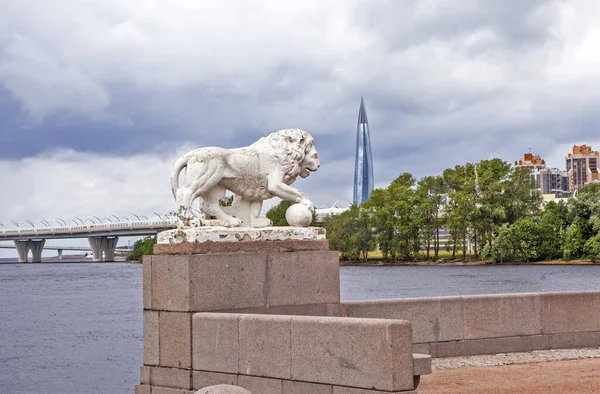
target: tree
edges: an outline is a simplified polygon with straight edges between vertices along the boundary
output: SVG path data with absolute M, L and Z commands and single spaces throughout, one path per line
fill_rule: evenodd
M 400 258 L 415 258 L 420 249 L 419 238 L 419 229 L 421 217 L 417 214 L 415 194 L 415 179 L 410 173 L 403 173 L 398 177 L 385 189 L 375 189 L 368 200 L 361 206 L 366 210 L 376 234 L 376 240 L 382 252 L 384 261 L 396 262 Z
M 594 262 L 599 256 L 600 248 L 598 238 L 600 234 L 600 183 L 591 183 L 579 187 L 576 198 L 569 199 L 567 206 L 567 221 L 569 224 L 564 236 L 563 253 L 563 257 L 567 260 L 585 257 L 591 258 Z
M 506 223 L 500 227 L 496 238 L 495 238 L 491 247 L 486 247 L 486 257 L 490 258 L 494 262 L 523 261 L 527 262 L 539 260 L 540 254 L 540 249 L 541 241 L 539 225 L 531 219 L 522 218 L 512 225 Z
M 374 228 L 376 241 L 382 253 L 383 260 L 389 262 L 394 258 L 393 251 L 393 240 L 395 229 L 395 222 L 393 217 L 391 207 L 387 205 L 391 198 L 387 189 L 374 189 L 371 193 L 369 199 L 361 205 L 367 210 L 372 220 L 372 224 Z
M 568 261 L 574 259 L 581 257 L 583 255 L 585 240 L 583 237 L 583 232 L 580 227 L 577 223 L 573 223 L 568 227 L 566 232 L 565 239 L 563 247 L 563 258 Z
M 569 209 L 567 205 L 562 201 L 556 202 L 550 201 L 545 205 L 540 217 L 540 224 L 546 226 L 550 227 L 553 231 L 557 232 L 561 229 L 566 229 L 570 224 L 569 213 Z
M 329 243 L 330 249 L 339 251 L 341 260 L 354 260 L 358 259 L 358 253 L 354 253 L 354 249 L 350 242 L 350 238 L 352 229 L 348 229 L 348 210 L 338 215 L 333 215 L 325 218 L 324 225 Z
M 442 206 L 443 188 L 443 178 L 440 176 L 428 176 L 421 179 L 417 185 L 416 194 L 416 201 L 418 201 L 417 211 L 421 217 L 420 238 L 421 244 L 425 247 L 427 259 L 429 259 L 432 244 L 433 244 L 434 258 L 437 261 L 439 250 L 439 232 L 441 227 L 440 210 Z
M 127 261 L 141 261 L 144 255 L 153 255 L 153 248 L 157 241 L 156 235 L 151 237 L 147 237 L 137 240 L 134 244 L 133 249 L 127 256 Z
M 491 245 L 486 245 L 482 254 L 487 258 L 490 258 L 493 263 L 511 261 L 515 259 L 513 240 L 512 232 L 509 224 L 503 224 L 500 228 L 496 237 Z
M 375 248 L 375 240 L 370 223 L 370 219 L 368 213 L 363 209 L 356 205 L 352 205 L 348 210 L 338 215 L 333 215 L 325 219 L 325 226 L 331 249 L 339 250 L 342 260 L 361 260 L 366 261 L 368 257 L 368 253 Z
M 569 213 L 567 205 L 561 201 L 557 203 L 552 200 L 545 205 L 544 209 L 539 218 L 539 230 L 541 239 L 540 250 L 540 259 L 550 260 L 564 257 L 562 251 L 567 227 L 570 225 L 569 218 Z
M 444 180 L 448 191 L 447 222 L 446 226 L 452 237 L 453 257 L 458 249 L 462 249 L 464 260 L 468 247 L 468 240 L 472 241 L 473 249 L 477 258 L 479 244 L 486 245 L 485 256 L 495 261 L 508 261 L 512 260 L 531 261 L 540 258 L 541 238 L 538 223 L 529 219 L 539 212 L 542 200 L 528 168 L 513 168 L 510 164 L 499 159 L 491 160 L 483 160 L 474 165 L 469 163 L 444 171 Z
M 512 167 L 506 179 L 503 183 L 503 190 L 502 197 L 506 214 L 506 222 L 513 224 L 521 218 L 534 215 L 539 212 L 542 202 L 542 197 L 538 190 L 538 185 L 531 175 L 531 169 L 527 167 Z
M 600 243 L 598 239 L 598 236 L 594 236 L 590 238 L 589 238 L 584 245 L 584 253 L 586 257 L 591 259 L 594 264 L 599 258 L 600 260 Z
M 581 186 L 578 191 L 576 200 L 572 200 L 572 205 L 577 212 L 576 216 L 580 216 L 584 221 L 587 217 L 587 224 L 583 229 L 585 238 L 589 238 L 600 233 L 600 183 L 592 183 Z
M 476 219 L 473 223 L 477 232 L 477 244 L 483 245 L 487 244 L 491 246 L 493 240 L 498 228 L 506 222 L 507 215 L 504 194 L 504 181 L 509 175 L 511 168 L 510 164 L 499 159 L 495 158 L 490 160 L 482 160 L 476 164 L 476 172 L 477 176 L 474 184 L 476 192 L 476 197 L 474 201 L 477 207 L 475 215 Z
M 522 218 L 512 225 L 512 232 L 513 242 L 515 246 L 515 255 L 518 260 L 527 262 L 539 260 L 540 254 L 540 249 L 541 241 L 539 225 L 531 219 Z
M 463 259 L 466 259 L 466 255 L 468 247 L 468 239 L 470 239 L 473 220 L 476 215 L 477 205 L 476 206 L 475 169 L 474 165 L 469 163 L 464 166 L 455 166 L 454 169 L 448 169 L 444 171 L 443 178 L 447 188 L 448 200 L 446 207 L 446 216 L 445 220 L 446 228 L 450 234 L 452 239 L 452 258 L 455 258 L 458 250 L 462 249 L 463 253 Z
M 594 182 L 595 183 L 590 183 L 579 187 L 577 193 L 577 199 L 584 202 L 589 204 L 592 203 L 596 203 L 600 202 L 600 183 Z
M 370 215 L 364 210 L 357 206 L 353 212 L 354 204 L 350 209 L 352 220 L 350 224 L 354 230 L 354 234 L 350 238 L 350 242 L 359 254 L 363 261 L 367 261 L 368 257 L 368 253 L 376 248 L 375 238 L 372 230 Z
M 219 202 L 221 206 L 230 206 L 233 204 L 234 196 L 232 195 L 228 196 L 227 196 L 221 199 Z

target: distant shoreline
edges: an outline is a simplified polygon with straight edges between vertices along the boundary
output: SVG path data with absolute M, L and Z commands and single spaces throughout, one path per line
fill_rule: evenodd
M 513 262 L 493 263 L 486 261 L 459 261 L 443 262 L 421 261 L 412 261 L 389 263 L 373 260 L 375 261 L 361 262 L 340 261 L 340 266 L 402 266 L 459 266 L 470 265 L 506 266 L 541 265 L 596 265 L 600 266 L 600 262 L 592 263 L 592 260 L 580 260 L 566 261 L 558 260 L 529 262 Z
M 70 256 L 65 256 L 61 259 L 58 258 L 58 256 L 52 257 L 43 257 L 41 263 L 33 263 L 30 257 L 27 263 L 19 263 L 18 258 L 14 257 L 8 258 L 0 258 L 0 264 L 59 264 L 63 263 L 67 264 L 80 263 L 108 263 L 110 262 L 95 261 L 91 258 L 85 258 L 82 256 L 78 256 L 68 255 Z M 114 262 L 109 263 L 132 263 L 131 261 L 127 261 L 125 257 L 117 256 Z

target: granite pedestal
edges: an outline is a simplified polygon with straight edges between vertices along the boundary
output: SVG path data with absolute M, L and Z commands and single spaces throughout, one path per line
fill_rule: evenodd
M 143 263 L 144 329 L 144 354 L 140 385 L 136 386 L 136 394 L 189 393 L 211 385 L 230 384 L 244 387 L 254 394 L 331 393 L 372 393 L 411 392 L 415 387 L 412 348 L 412 330 L 410 322 L 402 320 L 349 318 L 341 317 L 338 252 L 330 251 L 321 229 L 316 230 L 323 235 L 312 239 L 290 239 L 256 240 L 251 237 L 233 242 L 180 242 L 172 242 L 174 237 L 162 237 L 164 243 L 155 245 L 155 256 L 145 256 Z

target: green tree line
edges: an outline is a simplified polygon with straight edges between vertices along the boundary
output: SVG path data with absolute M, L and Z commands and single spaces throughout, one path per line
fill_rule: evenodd
M 441 250 L 451 254 L 451 258 L 467 259 L 467 252 L 473 259 L 483 259 L 495 262 L 590 258 L 594 260 L 600 258 L 600 184 L 594 183 L 579 188 L 577 198 L 545 204 L 529 168 L 515 167 L 497 158 L 448 168 L 439 176 L 427 176 L 417 181 L 410 173 L 400 174 L 386 189 L 374 189 L 368 200 L 359 206 L 353 205 L 344 213 L 326 218 L 325 225 L 331 248 L 340 251 L 342 259 L 355 261 L 368 259 L 369 252 L 379 248 L 384 262 L 395 262 L 403 260 L 431 259 L 438 260 Z M 440 241 L 440 231 L 445 231 L 450 235 L 443 248 Z
M 137 261 L 141 262 L 144 255 L 153 255 L 153 248 L 157 241 L 157 236 L 148 236 L 150 237 L 145 237 L 138 240 L 134 243 L 132 250 L 127 256 L 127 261 Z

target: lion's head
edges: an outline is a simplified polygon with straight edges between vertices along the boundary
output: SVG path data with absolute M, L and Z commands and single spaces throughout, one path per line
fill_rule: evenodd
M 321 166 L 313 137 L 308 133 L 300 129 L 285 129 L 270 134 L 260 139 L 251 146 L 253 146 L 265 144 L 271 148 L 279 164 L 283 167 L 285 176 L 284 181 L 295 178 L 299 175 L 304 179 Z

